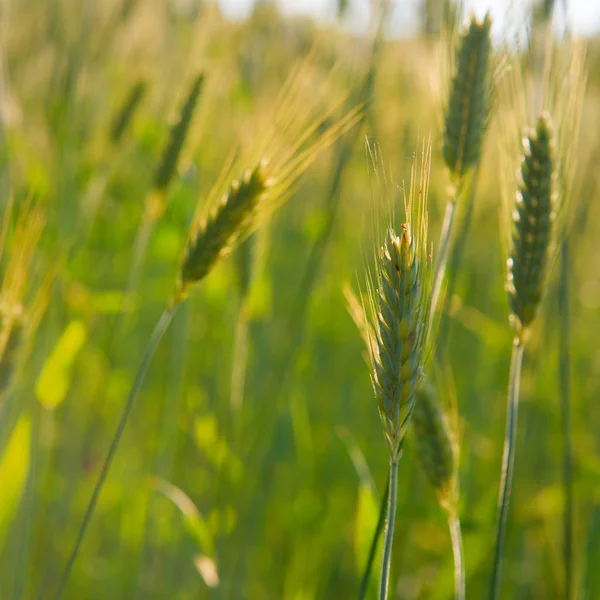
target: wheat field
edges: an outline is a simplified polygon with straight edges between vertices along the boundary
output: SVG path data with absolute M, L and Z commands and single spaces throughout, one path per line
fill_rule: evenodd
M 552 30 L 541 8 L 532 13 L 528 38 L 518 42 L 486 20 L 450 10 L 446 27 L 401 38 L 386 34 L 386 1 L 361 36 L 334 22 L 318 23 L 306 17 L 283 16 L 272 2 L 259 2 L 244 20 L 227 19 L 214 3 L 165 0 L 8 0 L 0 4 L 0 600 L 198 599 L 251 600 L 515 598 L 519 600 L 600 599 L 600 328 L 600 172 L 600 37 L 576 40 Z M 394 464 L 395 526 L 386 507 L 390 461 Z M 507 492 L 505 528 L 499 490 Z M 379 520 L 380 537 L 370 552 Z

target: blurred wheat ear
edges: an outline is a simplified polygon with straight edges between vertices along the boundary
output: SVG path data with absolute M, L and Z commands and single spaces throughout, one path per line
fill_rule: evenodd
M 460 521 L 458 515 L 458 483 L 457 446 L 455 436 L 451 430 L 447 417 L 439 402 L 435 388 L 426 378 L 419 388 L 412 418 L 412 431 L 416 454 L 426 477 L 435 490 L 440 504 L 447 512 L 453 550 L 455 573 L 455 599 L 465 600 L 466 586 Z
M 454 281 L 462 260 L 462 252 L 468 233 L 484 138 L 488 127 L 494 94 L 494 79 L 490 32 L 491 19 L 488 13 L 481 23 L 473 15 L 470 21 L 458 38 L 447 95 L 443 108 L 444 119 L 442 155 L 449 173 L 451 185 L 438 247 L 432 297 L 432 312 L 437 310 L 451 250 L 451 239 L 456 239 L 448 279 L 448 291 L 442 315 L 447 312 L 449 300 L 453 294 Z M 462 221 L 455 226 L 458 200 L 462 198 Z M 440 335 L 439 347 L 443 350 L 444 336 Z
M 456 501 L 456 448 L 447 419 L 441 407 L 434 386 L 426 379 L 421 385 L 418 392 L 412 419 L 412 428 L 416 454 L 426 477 L 437 493 L 441 505 L 446 508 L 453 507 Z
M 258 205 L 270 185 L 266 163 L 260 163 L 251 171 L 247 171 L 241 179 L 233 182 L 217 207 L 210 213 L 209 217 L 192 230 L 186 244 L 180 269 L 180 275 L 176 294 L 178 298 L 183 297 L 191 286 L 205 277 L 210 271 L 218 259 L 223 257 L 230 251 L 238 236 L 250 226 Z
M 146 81 L 139 81 L 133 85 L 119 110 L 116 113 L 113 119 L 110 130 L 110 140 L 113 145 L 117 145 L 120 141 L 130 125 L 137 110 L 141 103 L 146 92 L 147 86 Z
M 442 155 L 455 183 L 470 169 L 478 163 L 481 154 L 482 142 L 488 123 L 492 97 L 491 98 L 489 61 L 491 50 L 491 42 L 490 38 L 491 18 L 488 14 L 480 24 L 474 15 L 468 26 L 460 36 L 456 57 L 454 74 L 452 78 L 446 110 Z
M 164 149 L 162 156 L 154 175 L 153 187 L 157 190 L 162 191 L 166 190 L 176 171 L 178 160 L 185 142 L 192 120 L 199 97 L 202 90 L 205 78 L 203 73 L 199 73 L 193 80 L 188 92 L 187 97 L 182 107 L 177 121 L 171 128 L 168 142 Z

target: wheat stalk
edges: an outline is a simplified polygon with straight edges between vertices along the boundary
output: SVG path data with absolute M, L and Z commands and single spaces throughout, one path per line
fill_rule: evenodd
M 466 198 L 467 204 L 471 204 L 476 180 L 476 170 L 480 162 L 483 141 L 489 122 L 493 96 L 493 77 L 491 61 L 491 19 L 488 13 L 481 23 L 474 15 L 459 36 L 447 100 L 444 109 L 444 123 L 442 155 L 450 176 L 451 188 L 440 236 L 439 248 L 435 268 L 432 309 L 436 311 L 449 255 L 458 198 L 462 196 Z M 465 209 L 468 215 L 469 206 Z
M 495 75 L 491 58 L 490 15 L 480 23 L 474 15 L 457 39 L 452 72 L 449 77 L 447 97 L 442 100 L 443 126 L 443 143 L 442 154 L 452 183 L 440 234 L 433 277 L 429 323 L 432 328 L 441 315 L 447 314 L 447 306 L 439 311 L 439 303 L 450 253 L 459 198 L 465 198 L 464 212 L 456 245 L 451 273 L 455 275 L 461 262 L 462 248 L 468 232 L 478 167 L 480 160 L 483 141 L 489 121 L 494 95 Z M 367 563 L 358 600 L 365 598 L 371 565 Z M 384 522 L 382 517 L 388 499 L 386 490 L 381 502 L 379 524 Z M 378 525 L 375 531 L 371 547 L 375 549 L 383 528 Z M 449 289 L 446 298 L 446 304 L 452 295 Z M 453 286 L 454 276 L 449 282 L 449 288 Z
M 497 531 L 490 594 L 492 600 L 499 597 L 501 566 L 515 462 L 515 451 L 518 415 L 520 374 L 525 346 L 545 289 L 548 262 L 553 243 L 556 192 L 557 162 L 554 135 L 550 115 L 544 112 L 540 117 L 535 130 L 530 132 L 523 140 L 523 155 L 513 217 L 514 226 L 510 256 L 508 260 L 508 281 L 507 288 L 511 310 L 510 319 L 515 331 L 509 381 L 508 402 L 505 441 L 498 505 Z
M 371 379 L 389 455 L 388 505 L 379 597 L 383 600 L 387 598 L 390 574 L 398 479 L 398 468 L 403 442 L 415 404 L 415 395 L 422 378 L 427 346 L 427 337 L 429 330 L 431 266 L 427 237 L 427 203 L 430 162 L 430 146 L 423 150 L 420 173 L 413 167 L 409 189 L 404 199 L 406 221 L 401 224 L 398 236 L 390 223 L 384 240 L 376 253 L 374 268 L 367 280 L 367 292 L 363 296 L 363 306 L 367 306 L 364 322 L 369 324 L 361 332 L 368 342 L 369 361 L 371 368 Z

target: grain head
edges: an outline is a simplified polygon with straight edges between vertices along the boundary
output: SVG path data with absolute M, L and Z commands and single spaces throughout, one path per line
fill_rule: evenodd
M 456 494 L 456 448 L 447 417 L 439 402 L 435 388 L 429 381 L 424 380 L 419 388 L 412 418 L 412 428 L 415 450 L 426 477 L 434 488 L 442 505 L 449 510 L 454 506 Z
M 488 14 L 480 24 L 474 15 L 469 24 L 459 38 L 455 61 L 447 103 L 445 107 L 443 150 L 443 157 L 455 185 L 472 168 L 477 164 L 480 158 L 484 134 L 488 124 L 492 98 L 490 65 L 491 45 L 490 32 L 491 20 Z
M 408 196 L 405 195 L 405 222 L 400 225 L 397 234 L 391 223 L 387 228 L 384 240 L 375 256 L 375 265 L 367 285 L 367 293 L 362 304 L 369 306 L 369 321 L 373 335 L 368 337 L 372 384 L 392 461 L 398 458 L 414 405 L 415 395 L 423 376 L 423 368 L 426 356 L 430 296 L 431 292 L 431 263 L 427 245 L 427 211 L 426 207 L 430 158 L 429 147 L 423 154 L 420 179 L 414 166 Z
M 299 68 L 285 84 L 273 115 L 258 142 L 240 150 L 237 160 L 229 163 L 209 193 L 207 201 L 198 207 L 183 253 L 177 286 L 172 302 L 176 304 L 185 298 L 192 287 L 206 276 L 220 259 L 226 257 L 282 204 L 292 195 L 300 177 L 322 151 L 333 143 L 362 118 L 362 107 L 356 107 L 340 118 L 335 118 L 334 113 L 340 106 L 343 99 L 335 99 L 324 108 L 318 104 L 320 98 L 315 98 L 312 103 L 305 98 L 306 89 L 302 84 L 306 75 L 304 68 Z M 233 179 L 232 172 L 238 169 L 244 174 L 240 177 Z M 223 184 L 233 180 L 227 188 Z
M 518 335 L 523 336 L 532 323 L 537 313 L 546 284 L 548 259 L 554 241 L 553 232 L 556 198 L 556 154 L 554 136 L 551 119 L 549 113 L 543 113 L 539 119 L 536 129 L 528 134 L 523 141 L 524 152 L 522 158 L 513 221 L 512 248 L 508 262 L 508 290 L 512 321 Z

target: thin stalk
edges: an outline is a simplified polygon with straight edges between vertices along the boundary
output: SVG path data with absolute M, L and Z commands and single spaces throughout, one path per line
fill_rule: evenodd
M 574 599 L 573 572 L 573 523 L 574 519 L 573 478 L 573 464 L 570 416 L 570 332 L 569 305 L 569 253 L 568 240 L 564 239 L 561 250 L 559 296 L 560 339 L 559 344 L 559 383 L 561 398 L 561 419 L 563 442 L 563 477 L 564 499 L 565 504 L 563 518 L 563 557 L 565 572 L 565 599 L 570 600 Z
M 454 509 L 448 515 L 448 524 L 451 537 L 454 561 L 455 600 L 465 600 L 466 594 L 466 584 L 462 538 L 460 521 Z
M 525 343 L 517 336 L 514 341 L 511 362 L 507 403 L 507 413 L 503 461 L 498 504 L 497 533 L 491 584 L 489 596 L 490 600 L 496 600 L 499 594 L 502 557 L 505 538 L 515 461 L 515 451 L 517 430 L 520 377 Z
M 389 486 L 387 514 L 387 520 L 385 532 L 380 585 L 379 600 L 387 600 L 391 565 L 391 561 L 395 522 L 397 498 L 398 476 L 398 466 L 399 462 L 398 458 L 390 458 L 389 482 Z
M 479 173 L 479 166 L 477 166 L 473 175 L 473 179 L 466 185 L 470 186 L 465 191 L 463 196 L 465 205 L 463 211 L 462 218 L 456 227 L 456 233 L 451 255 L 444 266 L 444 270 L 448 272 L 448 286 L 444 295 L 443 304 L 440 314 L 440 326 L 436 336 L 436 346 L 440 351 L 444 351 L 449 324 L 448 315 L 456 284 L 458 274 L 462 264 L 466 242 L 470 230 L 472 218 L 474 210 L 474 199 Z M 439 301 L 439 297 L 436 301 L 436 308 Z
M 432 289 L 431 316 L 435 315 L 446 270 L 446 266 L 449 255 L 451 235 L 455 212 L 456 204 L 456 195 L 447 202 L 439 243 L 439 248 L 434 271 L 434 281 Z M 430 317 L 430 324 L 434 322 Z
M 450 254 L 452 228 L 455 219 L 457 195 L 454 191 L 447 204 L 439 242 L 439 253 L 437 258 L 433 277 L 432 300 L 430 311 L 430 327 L 432 326 L 440 298 L 440 294 Z M 387 504 L 389 485 L 389 480 L 382 499 L 378 521 L 374 532 L 367 564 L 362 578 L 358 596 L 358 600 L 364 600 L 367 594 L 369 578 L 371 573 L 376 549 L 382 534 L 385 521 L 385 511 Z M 460 237 L 465 238 L 469 227 L 471 211 L 469 205 L 460 227 Z M 455 248 L 450 273 L 456 273 L 458 264 L 462 257 L 462 251 L 458 253 Z M 472 193 L 467 200 L 472 204 Z M 474 190 L 476 176 L 472 183 Z M 460 244 L 461 251 L 464 244 Z
M 176 310 L 176 306 L 165 309 L 157 323 L 148 343 L 132 387 L 124 407 L 115 433 L 113 437 L 107 454 L 87 508 L 74 545 L 66 565 L 60 577 L 58 586 L 54 595 L 54 600 L 59 600 L 63 594 L 76 559 L 79 553 L 84 538 L 90 523 L 102 489 L 113 461 L 130 415 L 133 408 L 135 399 L 142 385 L 147 369 L 159 343 L 168 327 Z
M 375 531 L 376 533 L 372 538 L 366 565 L 360 585 L 358 597 L 361 600 L 365 598 L 368 590 L 369 582 L 372 569 L 375 559 L 380 533 L 383 529 L 385 522 L 386 510 L 389 494 L 389 478 L 380 502 L 380 506 L 378 520 Z

